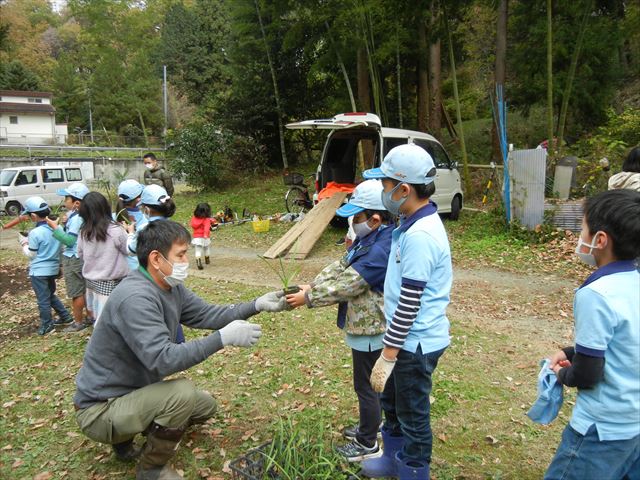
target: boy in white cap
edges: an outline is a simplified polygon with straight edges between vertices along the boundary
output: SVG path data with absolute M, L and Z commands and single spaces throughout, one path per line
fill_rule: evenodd
M 37 334 L 44 336 L 55 328 L 51 313 L 52 307 L 60 318 L 54 324 L 63 324 L 70 323 L 73 319 L 60 300 L 55 294 L 56 286 L 55 280 L 59 274 L 60 266 L 59 254 L 60 250 L 60 243 L 53 238 L 53 231 L 47 224 L 46 218 L 51 213 L 48 204 L 40 197 L 31 197 L 26 200 L 24 209 L 21 215 L 28 215 L 32 221 L 36 223 L 36 227 L 29 232 L 28 237 L 19 236 L 19 240 L 25 255 L 30 258 L 29 276 L 37 299 L 40 317 L 40 327 Z
M 383 429 L 384 453 L 382 457 L 363 461 L 363 475 L 375 478 L 391 476 L 402 479 L 428 479 L 432 447 L 429 397 L 432 387 L 431 377 L 441 355 L 449 344 L 449 323 L 446 314 L 452 280 L 451 255 L 446 231 L 437 213 L 437 206 L 429 200 L 435 191 L 434 181 L 436 170 L 431 156 L 422 148 L 412 143 L 393 148 L 384 159 L 380 168 L 365 171 L 363 177 L 381 179 L 383 184 L 382 200 L 387 210 L 401 218 L 400 226 L 393 231 L 391 248 L 384 287 L 385 313 L 387 324 L 383 341 L 384 347 L 371 375 L 373 389 L 382 393 L 381 402 L 386 417 Z
M 82 273 L 83 261 L 79 258 L 77 250 L 77 239 L 84 221 L 78 214 L 82 200 L 89 191 L 88 187 L 81 182 L 71 183 L 66 189 L 58 189 L 57 194 L 65 197 L 64 205 L 68 212 L 64 227 L 60 226 L 58 220 L 45 219 L 47 223 L 53 230 L 53 237 L 65 246 L 62 256 L 62 266 L 68 297 L 72 299 L 73 323 L 64 330 L 65 333 L 79 332 L 91 324 L 90 316 L 86 319 L 82 316 L 86 305 L 85 299 L 86 283 Z
M 343 258 L 325 267 L 310 285 L 304 285 L 301 292 L 287 296 L 287 303 L 295 308 L 306 304 L 310 308 L 339 304 L 337 326 L 345 330 L 347 344 L 352 350 L 354 387 L 359 403 L 359 425 L 345 429 L 343 435 L 351 442 L 337 448 L 338 452 L 350 461 L 357 461 L 381 456 L 381 450 L 376 439 L 381 421 L 381 410 L 379 396 L 372 388 L 369 380 L 373 366 L 379 357 L 383 345 L 382 340 L 385 330 L 384 302 L 383 291 L 393 227 L 391 215 L 385 210 L 381 197 L 383 188 L 380 181 L 369 180 L 358 185 L 349 202 L 336 211 L 337 216 L 352 218 L 356 238 Z

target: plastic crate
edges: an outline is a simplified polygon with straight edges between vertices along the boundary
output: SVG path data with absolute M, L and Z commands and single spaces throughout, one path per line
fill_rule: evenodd
M 302 174 L 298 173 L 291 173 L 283 175 L 283 180 L 285 185 L 303 185 L 305 177 Z
M 275 479 L 281 479 L 274 469 L 270 469 L 268 473 L 264 471 L 271 442 L 267 442 L 263 444 L 249 451 L 249 452 L 230 462 L 229 466 L 232 472 L 232 478 L 235 480 L 263 480 L 264 478 Z
M 253 231 L 257 233 L 260 233 L 269 231 L 270 227 L 270 220 L 268 219 L 266 220 L 255 220 L 251 222 L 252 224 Z

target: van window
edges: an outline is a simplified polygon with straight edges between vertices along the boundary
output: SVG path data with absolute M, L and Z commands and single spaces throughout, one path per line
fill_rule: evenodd
M 42 169 L 43 177 L 43 181 L 49 183 L 59 182 L 63 182 L 64 180 L 62 172 L 62 169 Z
M 421 139 L 414 139 L 413 143 L 425 149 L 431 156 L 435 164 L 436 168 L 450 168 L 450 161 L 446 153 L 442 147 L 435 142 L 427 140 Z
M 21 170 L 16 177 L 15 186 L 34 184 L 37 183 L 37 174 L 36 170 Z
M 407 144 L 408 140 L 407 138 L 385 138 L 384 141 L 384 149 L 383 156 L 386 156 L 390 150 L 400 145 Z
M 17 172 L 14 170 L 2 170 L 0 173 L 0 186 L 9 186 L 13 180 L 16 175 Z
M 80 169 L 66 169 L 66 176 L 68 181 L 81 181 L 82 177 Z

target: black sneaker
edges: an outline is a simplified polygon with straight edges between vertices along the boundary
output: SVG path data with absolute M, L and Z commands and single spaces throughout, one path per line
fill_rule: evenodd
M 343 428 L 342 434 L 344 438 L 351 441 L 355 440 L 359 432 L 359 426 L 360 425 L 356 424 L 351 426 L 344 429 Z M 377 433 L 377 437 L 381 440 L 381 435 L 380 428 L 381 428 L 383 424 L 381 423 Z
M 53 323 L 51 324 L 50 324 L 46 327 L 43 326 L 38 329 L 38 335 L 43 336 L 47 335 L 49 333 L 54 331 L 55 329 Z
M 377 440 L 372 447 L 367 447 L 361 444 L 356 440 L 353 441 L 341 446 L 336 447 L 336 451 L 341 455 L 345 457 L 348 462 L 357 462 L 371 458 L 376 458 L 382 456 L 383 452 L 380 448 Z
M 55 326 L 66 325 L 73 322 L 73 318 L 71 317 L 67 317 L 69 318 L 58 319 L 53 322 L 53 323 Z

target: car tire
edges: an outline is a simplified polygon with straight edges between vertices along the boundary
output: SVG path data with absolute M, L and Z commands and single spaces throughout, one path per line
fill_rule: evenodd
M 19 202 L 13 201 L 6 203 L 5 209 L 8 215 L 13 216 L 19 216 L 22 210 L 22 207 Z
M 453 221 L 457 221 L 459 218 L 460 212 L 462 209 L 462 200 L 460 195 L 455 195 L 451 203 L 451 211 L 449 215 L 449 219 Z

